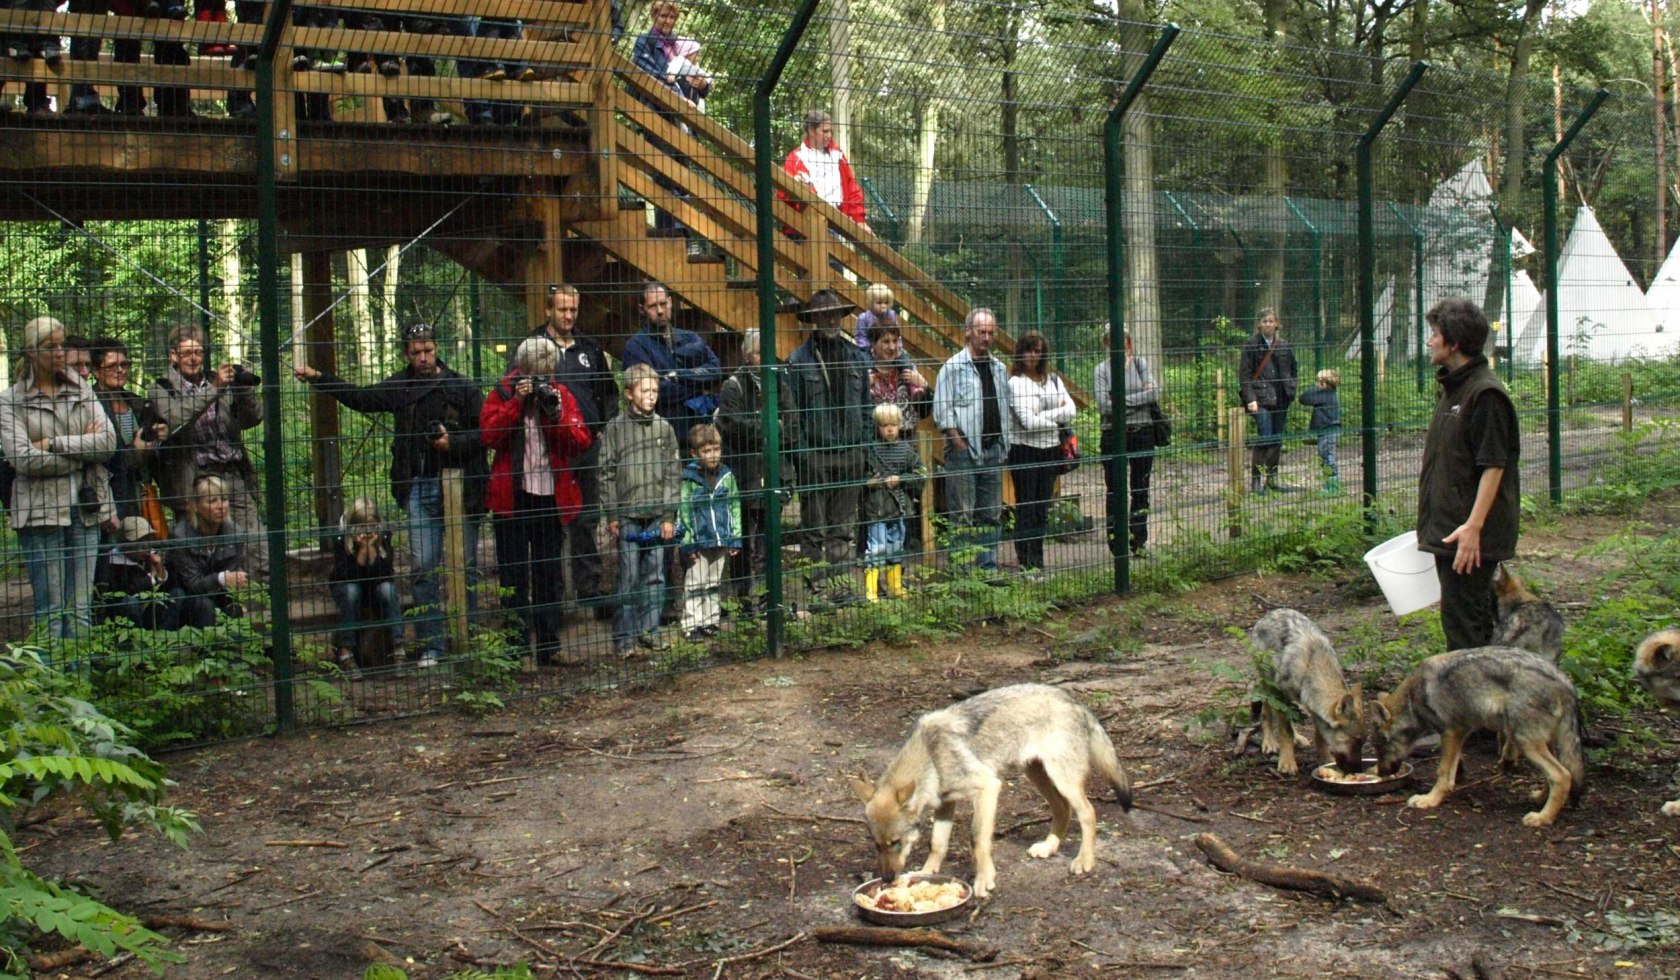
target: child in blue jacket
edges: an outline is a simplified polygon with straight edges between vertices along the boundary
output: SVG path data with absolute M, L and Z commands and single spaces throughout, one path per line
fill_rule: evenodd
M 1336 450 L 1340 431 L 1339 372 L 1333 369 L 1324 369 L 1317 373 L 1317 387 L 1302 393 L 1298 400 L 1313 409 L 1309 426 L 1309 434 L 1315 437 L 1322 468 L 1326 476 L 1325 493 L 1330 494 L 1341 494 L 1336 458 Z
M 716 426 L 704 422 L 689 429 L 688 440 L 695 457 L 682 472 L 679 513 L 684 535 L 681 551 L 685 566 L 684 585 L 685 601 L 682 625 L 688 640 L 701 640 L 719 632 L 721 585 L 728 558 L 739 554 L 741 547 L 741 499 L 734 474 L 722 462 L 722 438 Z

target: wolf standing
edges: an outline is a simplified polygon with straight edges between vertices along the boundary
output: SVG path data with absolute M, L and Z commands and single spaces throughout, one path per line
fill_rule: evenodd
M 1448 298 L 1436 304 L 1425 316 L 1430 328 L 1427 345 L 1440 389 L 1426 439 L 1419 481 L 1417 536 L 1420 550 L 1434 554 L 1442 594 L 1441 617 L 1449 651 L 1484 646 L 1491 641 L 1497 615 L 1492 580 L 1498 562 L 1514 557 L 1519 525 L 1519 435 L 1515 410 L 1509 396 L 1482 353 L 1490 328 L 1484 313 L 1468 299 Z
M 1024 684 L 995 689 L 920 718 L 907 741 L 875 785 L 856 779 L 853 788 L 866 805 L 866 821 L 878 852 L 880 876 L 890 878 L 900 873 L 917 838 L 917 825 L 928 810 L 934 809 L 934 826 L 923 872 L 938 873 L 948 847 L 957 803 L 973 800 L 974 895 L 984 897 L 994 889 L 996 876 L 991 851 L 997 804 L 1004 780 L 1024 772 L 1050 806 L 1051 826 L 1048 836 L 1028 849 L 1031 856 L 1044 859 L 1057 854 L 1072 812 L 1078 814 L 1082 835 L 1081 848 L 1069 867 L 1073 874 L 1084 874 L 1095 867 L 1096 813 L 1084 790 L 1086 775 L 1093 770 L 1114 789 L 1123 808 L 1131 809 L 1131 788 L 1109 738 L 1093 714 L 1064 691 L 1044 685 Z

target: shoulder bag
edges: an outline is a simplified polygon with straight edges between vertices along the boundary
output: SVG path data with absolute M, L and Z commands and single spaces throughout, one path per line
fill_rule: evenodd
M 1163 411 L 1158 401 L 1150 403 L 1149 410 L 1150 422 L 1153 434 L 1153 442 L 1156 447 L 1163 447 L 1170 446 L 1172 435 L 1172 426 L 1170 418 Z

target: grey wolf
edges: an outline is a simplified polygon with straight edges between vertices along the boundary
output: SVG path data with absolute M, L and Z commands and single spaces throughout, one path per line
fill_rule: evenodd
M 1424 660 L 1393 692 L 1382 695 L 1370 705 L 1373 741 L 1379 756 L 1379 774 L 1392 775 L 1425 732 L 1441 732 L 1441 755 L 1435 784 L 1428 793 L 1410 797 L 1407 806 L 1424 809 L 1435 808 L 1453 788 L 1465 737 L 1476 730 L 1490 730 L 1515 747 L 1544 773 L 1549 786 L 1542 809 L 1524 815 L 1522 824 L 1534 827 L 1550 826 L 1566 802 L 1576 802 L 1585 789 L 1585 770 L 1581 749 L 1577 698 L 1571 681 L 1557 666 L 1538 654 L 1509 647 L 1479 647 L 1437 655 Z
M 996 875 L 991 852 L 997 805 L 1004 780 L 1024 772 L 1051 807 L 1051 828 L 1046 838 L 1028 848 L 1031 857 L 1046 858 L 1056 854 L 1067 831 L 1070 813 L 1077 813 L 1083 839 L 1069 870 L 1077 876 L 1095 867 L 1096 813 L 1083 788 L 1087 774 L 1093 770 L 1113 788 L 1122 807 L 1131 810 L 1131 787 L 1108 736 L 1092 713 L 1063 690 L 1043 685 L 1025 684 L 994 689 L 919 718 L 906 742 L 875 784 L 854 779 L 854 790 L 865 805 L 866 822 L 878 852 L 880 875 L 889 878 L 901 873 L 918 836 L 918 825 L 929 809 L 935 814 L 929 855 L 921 870 L 937 874 L 947 851 L 957 803 L 973 801 L 974 894 L 982 898 L 994 890 Z
M 1680 708 L 1680 630 L 1666 630 L 1649 635 L 1636 649 L 1633 668 L 1634 679 L 1657 700 L 1671 707 Z M 1680 816 L 1680 798 L 1663 804 L 1662 813 L 1669 816 Z
M 1494 572 L 1493 583 L 1498 619 L 1489 645 L 1513 647 L 1530 651 L 1557 662 L 1563 651 L 1564 620 L 1553 606 L 1528 589 L 1520 579 L 1502 563 Z
M 1362 751 L 1365 734 L 1365 715 L 1360 685 L 1347 686 L 1332 643 L 1306 615 L 1292 609 L 1277 609 L 1263 615 L 1250 632 L 1252 643 L 1270 654 L 1269 675 L 1263 678 L 1302 710 L 1312 723 L 1315 755 L 1320 762 L 1330 755 L 1343 772 L 1352 773 L 1362 771 Z M 1278 772 L 1296 774 L 1294 730 L 1290 718 L 1264 702 L 1256 702 L 1261 716 L 1262 752 L 1278 752 Z

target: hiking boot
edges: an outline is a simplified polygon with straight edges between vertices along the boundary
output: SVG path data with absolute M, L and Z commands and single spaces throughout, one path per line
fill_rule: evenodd
M 337 658 L 337 665 L 341 676 L 349 680 L 361 680 L 361 671 L 356 661 L 353 651 L 347 648 L 339 651 Z

